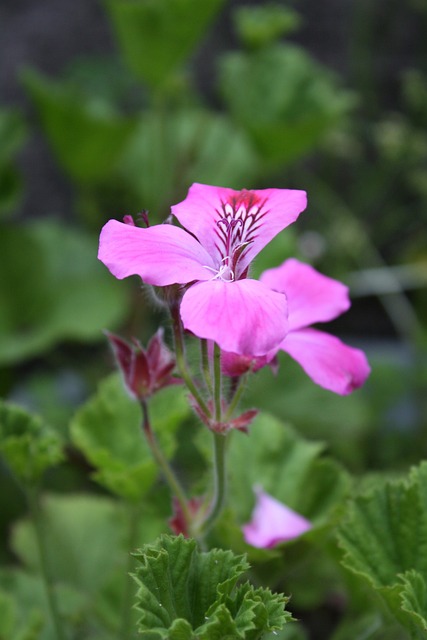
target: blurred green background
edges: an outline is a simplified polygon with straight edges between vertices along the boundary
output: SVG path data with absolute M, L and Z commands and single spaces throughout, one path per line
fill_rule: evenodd
M 91 468 L 67 430 L 71 418 L 114 366 L 102 330 L 108 329 L 145 342 L 165 318 L 143 291 L 137 278 L 118 283 L 96 259 L 98 232 L 107 219 L 149 210 L 152 223 L 162 221 L 194 181 L 236 188 L 288 187 L 308 190 L 309 206 L 298 222 L 277 238 L 255 263 L 255 274 L 294 255 L 350 285 L 353 308 L 327 329 L 368 353 L 373 373 L 364 388 L 343 399 L 315 386 L 289 358 L 283 356 L 278 376 L 265 369 L 252 378 L 247 402 L 292 423 L 303 436 L 326 442 L 328 450 L 354 474 L 401 471 L 427 455 L 427 294 L 427 4 L 422 0 L 254 2 L 223 0 L 112 0 L 68 3 L 1 0 L 0 17 L 0 396 L 39 414 L 67 443 L 64 464 L 47 477 L 47 486 L 62 493 L 96 488 L 87 477 Z M 2 462 L 0 468 L 0 530 L 6 536 L 14 519 L 24 512 L 23 498 Z M 182 464 L 189 466 L 194 452 L 190 444 L 177 452 Z M 14 558 L 5 539 L 0 557 Z M 109 506 L 98 505 L 105 520 Z

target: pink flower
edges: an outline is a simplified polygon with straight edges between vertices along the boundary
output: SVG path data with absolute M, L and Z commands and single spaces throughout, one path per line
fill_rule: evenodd
M 287 305 L 286 296 L 261 282 L 247 277 L 250 263 L 272 238 L 295 220 L 306 205 L 306 193 L 298 190 L 270 189 L 251 191 L 241 191 L 193 183 L 185 200 L 172 207 L 172 213 L 185 229 L 169 224 L 156 225 L 148 228 L 141 228 L 110 220 L 102 229 L 98 257 L 118 279 L 137 274 L 145 283 L 161 287 L 175 284 L 188 285 L 181 302 L 180 311 L 184 327 L 199 337 L 213 340 L 224 350 L 240 354 L 262 356 L 278 345 L 287 334 Z
M 347 287 L 340 282 L 323 275 L 310 266 L 295 259 L 288 259 L 281 266 L 267 270 L 260 277 L 260 281 L 275 291 L 285 293 L 288 301 L 288 333 L 279 345 L 261 358 L 250 359 L 253 371 L 271 362 L 279 350 L 283 350 L 299 363 L 310 378 L 320 386 L 341 395 L 346 395 L 358 388 L 364 383 L 370 372 L 370 368 L 365 355 L 361 350 L 348 346 L 332 335 L 309 327 L 313 323 L 330 321 L 349 309 L 350 303 Z M 228 375 L 235 375 L 239 370 L 242 374 L 242 355 L 227 354 L 223 359 L 223 372 Z
M 312 527 L 311 523 L 305 518 L 277 500 L 259 488 L 255 488 L 255 493 L 257 498 L 251 521 L 242 527 L 243 534 L 246 542 L 254 547 L 263 548 L 271 548 L 282 542 L 291 540 L 301 535 L 307 531 Z

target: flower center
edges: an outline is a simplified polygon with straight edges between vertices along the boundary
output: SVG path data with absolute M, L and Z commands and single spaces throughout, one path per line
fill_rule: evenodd
M 216 224 L 216 230 L 217 239 L 216 246 L 221 257 L 221 262 L 216 276 L 225 281 L 231 281 L 245 277 L 248 264 L 242 264 L 242 260 L 246 253 L 249 246 L 254 242 L 264 214 L 263 209 L 265 202 L 252 192 L 244 190 L 231 196 L 227 202 L 223 203 L 218 211 L 219 217 Z

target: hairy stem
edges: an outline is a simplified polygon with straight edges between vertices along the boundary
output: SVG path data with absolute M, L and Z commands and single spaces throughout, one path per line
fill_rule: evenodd
M 214 396 L 215 418 L 216 422 L 220 424 L 222 417 L 222 388 L 221 367 L 220 358 L 221 354 L 219 346 L 215 342 L 214 347 Z
M 215 523 L 219 516 L 224 506 L 226 495 L 226 470 L 225 459 L 227 439 L 227 434 L 212 432 L 214 447 L 214 461 L 213 465 L 214 479 L 214 493 L 210 508 L 205 519 L 200 527 L 200 533 L 203 537 L 208 533 Z
M 175 353 L 178 370 L 186 385 L 201 410 L 208 419 L 211 415 L 207 405 L 199 391 L 188 369 L 185 356 L 185 351 L 183 335 L 183 330 L 178 306 L 174 304 L 171 309 L 175 347 Z
M 205 338 L 200 340 L 201 352 L 201 359 L 202 369 L 207 389 L 210 395 L 213 393 L 213 385 L 211 372 L 210 367 L 208 351 L 208 342 Z

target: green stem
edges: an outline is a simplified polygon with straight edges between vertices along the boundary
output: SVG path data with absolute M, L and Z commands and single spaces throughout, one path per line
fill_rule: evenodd
M 132 608 L 132 603 L 134 592 L 134 582 L 130 575 L 134 568 L 134 557 L 130 554 L 137 544 L 139 527 L 140 511 L 140 504 L 129 503 L 129 510 L 128 538 L 127 543 L 128 557 L 123 595 L 122 604 L 121 624 L 118 630 L 118 639 L 127 640 L 131 634 L 131 626 L 132 618 L 131 614 Z
M 143 416 L 142 427 L 148 444 L 156 461 L 161 469 L 173 495 L 176 497 L 180 505 L 186 525 L 190 528 L 191 520 L 191 514 L 189 510 L 187 497 L 181 484 L 159 446 L 157 440 L 151 427 L 147 403 L 141 400 L 141 405 Z
M 62 626 L 62 622 L 57 601 L 48 559 L 48 555 L 45 538 L 42 513 L 40 508 L 38 492 L 37 488 L 30 488 L 27 492 L 27 498 L 30 508 L 35 531 L 37 545 L 39 554 L 40 566 L 52 622 L 57 640 L 65 640 L 66 636 Z
M 211 413 L 207 405 L 194 382 L 192 377 L 188 369 L 185 356 L 185 352 L 183 336 L 183 331 L 178 306 L 175 305 L 171 307 L 171 314 L 173 323 L 173 327 L 175 347 L 175 353 L 178 370 L 191 394 L 199 406 L 200 409 L 209 420 Z
M 211 372 L 210 367 L 208 351 L 208 342 L 205 338 L 200 340 L 201 352 L 201 357 L 202 369 L 207 389 L 210 394 L 214 393 L 213 392 L 213 385 Z
M 227 411 L 223 419 L 225 423 L 230 419 L 239 402 L 245 388 L 246 377 L 245 375 L 239 377 L 236 387 L 233 391 Z
M 222 390 L 221 367 L 220 358 L 221 354 L 219 346 L 215 342 L 214 347 L 214 395 L 215 417 L 216 422 L 219 423 L 221 422 L 222 414 Z
M 205 536 L 213 526 L 218 518 L 224 506 L 226 495 L 226 474 L 225 455 L 226 451 L 227 435 L 215 432 L 212 432 L 214 440 L 214 493 L 210 508 L 205 519 L 202 523 L 199 530 L 201 535 Z

